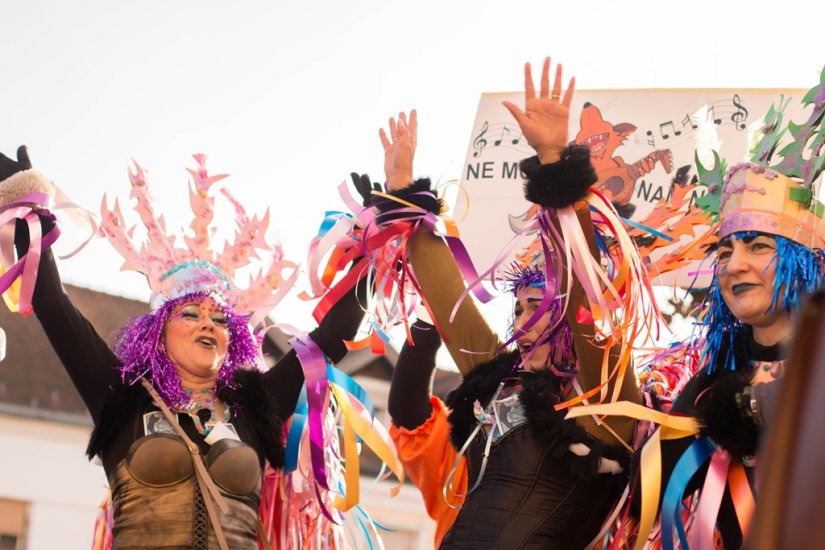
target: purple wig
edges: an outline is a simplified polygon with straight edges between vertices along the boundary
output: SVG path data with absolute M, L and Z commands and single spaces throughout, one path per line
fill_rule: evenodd
M 121 363 L 119 368 L 122 380 L 131 386 L 145 376 L 157 390 L 168 406 L 175 408 L 186 405 L 191 398 L 184 392 L 176 366 L 168 356 L 163 338 L 163 330 L 171 313 L 178 305 L 195 301 L 199 302 L 207 298 L 216 298 L 213 294 L 206 292 L 197 292 L 170 300 L 164 303 L 155 311 L 138 317 L 129 322 L 121 331 L 115 345 L 115 353 Z M 215 388 L 216 393 L 230 385 L 237 369 L 254 366 L 259 355 L 260 343 L 250 331 L 246 317 L 233 312 L 229 306 L 221 308 L 226 315 L 229 339 L 227 353 L 218 373 Z M 218 303 L 222 303 L 223 299 L 217 299 Z

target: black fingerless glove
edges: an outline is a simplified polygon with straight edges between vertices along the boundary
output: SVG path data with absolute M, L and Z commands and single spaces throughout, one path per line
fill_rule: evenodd
M 376 182 L 371 182 L 370 177 L 366 174 L 359 174 L 353 171 L 350 175 L 354 186 L 362 198 L 362 205 L 365 207 L 369 207 L 377 197 L 372 195 L 372 191 L 381 191 L 382 189 L 380 184 Z
M 708 436 L 737 458 L 754 455 L 757 449 L 759 432 L 758 424 L 750 412 L 750 400 L 744 401 L 742 397 L 744 390 L 749 387 L 749 375 L 735 372 L 724 375 L 712 384 L 701 396 L 693 411 L 700 424 L 701 433 Z
M 541 164 L 536 156 L 523 160 L 520 164 L 520 168 L 527 178 L 524 187 L 525 199 L 545 207 L 562 208 L 571 205 L 586 196 L 590 187 L 599 180 L 590 161 L 590 150 L 587 146 L 571 145 L 562 151 L 560 161 L 550 164 Z

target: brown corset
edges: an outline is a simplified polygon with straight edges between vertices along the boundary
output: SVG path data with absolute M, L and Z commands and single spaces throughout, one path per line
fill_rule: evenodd
M 191 456 L 186 446 L 180 438 L 171 434 L 154 434 L 139 439 L 133 443 L 126 458 L 118 464 L 110 479 L 114 511 L 113 550 L 140 548 L 190 549 L 200 547 L 211 549 L 218 549 L 213 529 L 209 525 L 195 475 Z M 217 485 L 229 508 L 229 514 L 220 514 L 222 527 L 230 548 L 257 550 L 257 534 L 261 471 L 256 453 L 249 445 L 236 440 L 221 440 L 211 447 L 204 461 L 210 475 Z

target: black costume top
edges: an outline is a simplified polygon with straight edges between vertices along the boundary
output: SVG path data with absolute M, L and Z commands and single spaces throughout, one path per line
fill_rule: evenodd
M 696 373 L 687 383 L 674 402 L 670 413 L 694 416 L 700 423 L 702 435 L 708 436 L 731 454 L 733 460 L 743 463 L 753 490 L 755 486 L 754 459 L 762 432 L 761 425 L 770 420 L 777 401 L 781 380 L 762 383 L 753 387 L 753 397 L 758 401 L 760 413 L 756 419 L 741 400 L 741 391 L 750 385 L 757 369 L 770 366 L 781 367 L 788 355 L 781 345 L 763 346 L 756 342 L 749 327 L 745 327 L 735 338 L 733 352 L 738 370 L 730 371 L 723 365 L 717 365 L 710 374 L 706 367 Z M 717 518 L 717 526 L 726 548 L 740 548 L 744 543 L 729 486 L 726 486 Z M 661 440 L 662 468 L 660 502 L 676 464 L 695 439 L 694 437 Z M 640 513 L 641 493 L 638 469 L 641 450 L 634 457 L 631 472 L 636 484 L 632 510 L 636 516 Z M 708 469 L 708 461 L 691 477 L 683 495 L 688 495 L 702 488 Z M 725 357 L 726 353 L 719 353 L 718 357 Z
M 117 357 L 72 303 L 62 288 L 52 253 L 47 250 L 42 256 L 32 302 L 33 308 L 48 338 L 89 410 L 94 423 L 94 431 L 87 451 L 90 457 L 99 455 L 110 483 L 115 516 L 113 548 L 217 548 L 214 529 L 209 527 L 203 501 L 193 471 L 192 459 L 182 439 L 167 429 L 156 429 L 161 415 L 140 383 L 129 387 L 121 382 Z M 229 507 L 229 514 L 219 516 L 229 547 L 256 549 L 261 475 L 265 458 L 275 468 L 283 465 L 281 422 L 290 416 L 297 402 L 304 379 L 302 368 L 294 350 L 290 351 L 266 373 L 239 369 L 230 386 L 223 389 L 218 397 L 230 406 L 230 421 L 242 442 L 221 440 L 211 448 L 187 414 L 177 414 L 179 425 L 198 447 L 209 472 Z M 363 313 L 354 291 L 338 302 L 310 336 L 333 362 L 340 360 L 347 352 L 342 340 L 353 338 Z M 28 233 L 25 225 L 17 224 L 16 243 L 21 254 L 28 249 Z
M 449 322 L 457 298 L 464 290 L 463 281 L 444 243 L 430 233 L 420 232 L 413 237 L 410 258 L 424 296 L 445 337 L 445 342 L 465 379 L 448 399 L 451 442 L 459 450 L 479 426 L 466 452 L 470 489 L 480 477 L 491 423 L 498 424 L 499 436 L 490 442 L 490 449 L 480 484 L 465 499 L 452 526 L 442 541 L 441 548 L 584 548 L 596 534 L 618 496 L 623 477 L 596 473 L 602 458 L 613 458 L 626 466 L 629 458 L 622 445 L 606 430 L 589 420 L 564 420 L 564 413 L 552 409 L 565 398 L 559 379 L 550 371 L 512 373 L 519 361 L 517 354 L 498 354 L 499 340 L 469 299 L 463 302 Z M 420 351 L 400 354 L 388 404 L 395 424 L 412 431 L 426 421 L 425 406 L 432 414 L 426 384 L 433 369 L 407 363 L 430 354 Z M 532 182 L 579 193 L 559 198 L 555 206 L 565 207 L 585 194 L 594 181 L 588 151 L 576 149 L 563 154 L 563 160 L 553 165 L 522 164 Z M 572 332 L 581 369 L 578 376 L 586 392 L 598 384 L 603 350 L 592 344 L 593 328 L 575 319 L 578 306 L 587 304 L 582 288 L 574 281 L 567 319 Z M 627 441 L 633 435 L 634 421 L 610 418 L 611 428 Z M 626 377 L 621 392 L 624 400 L 638 401 L 639 394 L 632 377 Z M 592 224 L 586 209 L 577 210 L 584 231 L 592 233 Z M 591 449 L 587 456 L 578 456 L 568 448 L 575 443 L 583 443 Z M 476 400 L 485 414 L 475 409 Z

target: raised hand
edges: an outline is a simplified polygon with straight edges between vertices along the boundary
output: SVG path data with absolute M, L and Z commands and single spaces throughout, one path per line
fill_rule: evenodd
M 394 191 L 407 187 L 413 183 L 413 161 L 417 142 L 417 112 L 413 109 L 409 115 L 409 120 L 404 112 L 399 113 L 397 122 L 392 116 L 389 120 L 389 138 L 383 127 L 379 131 L 379 135 L 384 151 L 384 166 L 387 190 Z
M 0 182 L 18 172 L 31 169 L 32 165 L 29 159 L 27 149 L 25 145 L 21 145 L 17 150 L 17 160 L 11 159 L 0 152 Z
M 523 111 L 512 102 L 504 101 L 503 105 L 507 108 L 516 120 L 529 144 L 536 152 L 541 162 L 547 164 L 558 161 L 562 150 L 568 145 L 569 112 L 575 86 L 575 78 L 571 78 L 563 98 L 561 94 L 562 72 L 562 64 L 557 65 L 551 94 L 549 83 L 550 58 L 546 57 L 543 66 L 539 94 L 536 96 L 530 63 L 525 63 L 525 106 Z

